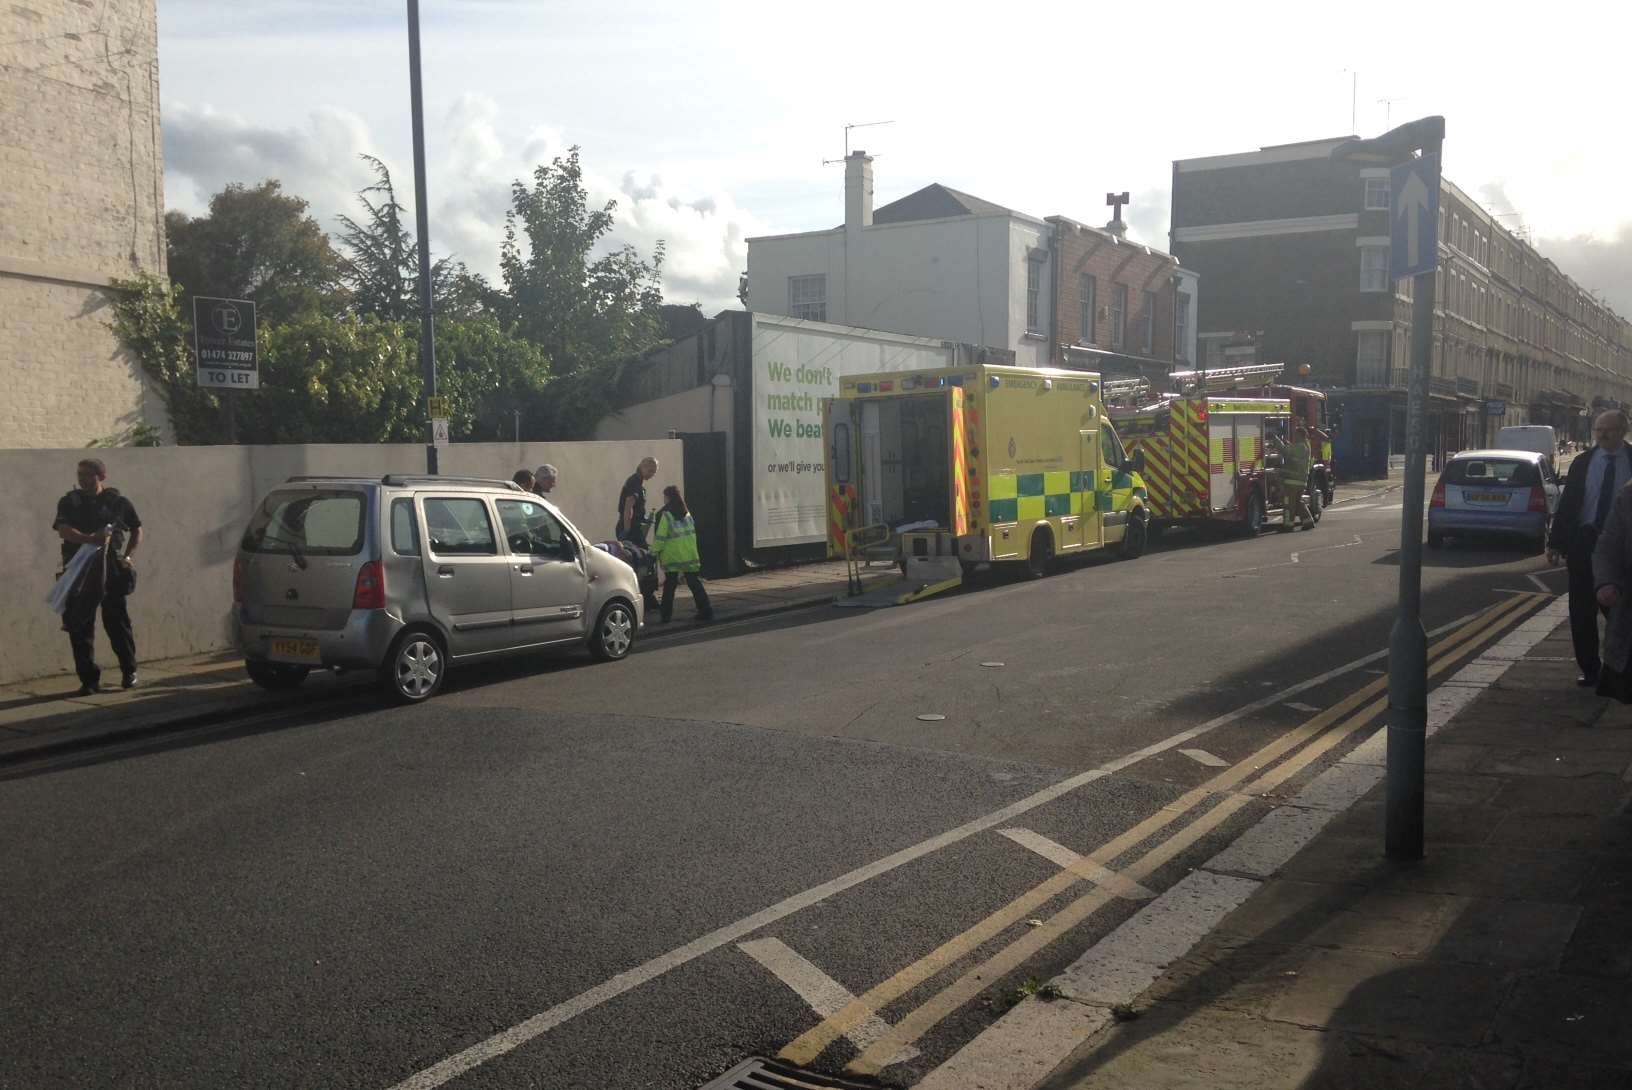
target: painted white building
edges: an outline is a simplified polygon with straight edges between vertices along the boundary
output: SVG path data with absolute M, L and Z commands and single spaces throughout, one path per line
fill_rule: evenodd
M 846 224 L 831 230 L 749 238 L 747 266 L 748 306 L 758 312 L 1012 350 L 1019 365 L 1044 366 L 1050 361 L 1050 313 L 1054 296 L 1048 252 L 1048 223 L 940 185 L 931 185 L 873 212 L 872 158 L 857 150 L 846 159 Z

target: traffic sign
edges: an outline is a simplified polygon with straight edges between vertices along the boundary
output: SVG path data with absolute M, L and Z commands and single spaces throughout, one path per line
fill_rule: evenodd
M 1396 280 L 1432 272 L 1437 268 L 1438 218 L 1440 186 L 1440 164 L 1438 153 L 1425 153 L 1393 167 L 1391 171 L 1391 204 L 1390 213 L 1391 235 L 1390 278 Z
M 436 417 L 431 419 L 433 445 L 439 448 L 445 448 L 450 444 L 449 421 L 445 418 Z
M 202 387 L 226 389 L 259 389 L 255 305 L 254 301 L 193 296 L 195 358 L 197 363 L 197 383 Z
M 1484 407 L 1486 415 L 1491 416 L 1504 416 L 1507 411 L 1507 401 L 1499 399 L 1491 399 L 1485 401 Z
M 433 395 L 427 398 L 428 408 L 428 416 L 432 418 L 441 418 L 446 419 L 450 417 L 448 397 L 439 395 Z

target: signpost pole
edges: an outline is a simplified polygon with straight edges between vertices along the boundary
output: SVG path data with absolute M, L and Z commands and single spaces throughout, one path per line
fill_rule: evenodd
M 1421 575 L 1425 486 L 1426 416 L 1433 335 L 1437 261 L 1413 277 L 1413 301 L 1407 410 L 1407 446 L 1402 518 L 1397 617 L 1390 635 L 1385 814 L 1385 852 L 1389 859 L 1408 861 L 1424 857 L 1427 672 L 1427 637 L 1421 621 Z M 1421 147 L 1422 160 L 1434 163 L 1432 185 L 1437 192 L 1443 127 Z M 1437 215 L 1421 229 L 1427 236 L 1418 245 L 1437 250 Z
M 428 233 L 428 207 L 424 137 L 418 0 L 407 0 L 410 64 L 411 104 L 419 275 L 420 347 L 425 398 L 437 395 L 430 252 Z M 432 434 L 426 448 L 427 473 L 436 476 L 439 472 L 437 444 Z

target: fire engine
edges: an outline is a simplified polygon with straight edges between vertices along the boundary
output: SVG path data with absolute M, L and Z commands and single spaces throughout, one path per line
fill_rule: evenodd
M 1325 394 L 1317 390 L 1281 383 L 1283 364 L 1257 364 L 1201 371 L 1176 372 L 1167 377 L 1171 389 L 1161 390 L 1146 379 L 1111 380 L 1103 384 L 1107 410 L 1131 451 L 1143 453 L 1153 532 L 1172 525 L 1232 524 L 1246 534 L 1256 534 L 1268 518 L 1282 516 L 1284 504 L 1272 437 L 1289 438 L 1295 420 L 1308 428 L 1313 464 L 1307 488 L 1309 509 L 1315 520 L 1334 497 L 1335 485 L 1331 464 L 1331 433 L 1326 418 Z

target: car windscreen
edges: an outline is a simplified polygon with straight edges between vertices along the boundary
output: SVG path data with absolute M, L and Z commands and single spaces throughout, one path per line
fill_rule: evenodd
M 1508 459 L 1470 459 L 1455 459 L 1446 466 L 1444 480 L 1446 484 L 1526 487 L 1542 483 L 1535 465 L 1531 462 Z
M 256 512 L 242 538 L 241 547 L 247 552 L 297 555 L 348 556 L 360 553 L 363 544 L 365 501 L 363 493 L 348 491 L 291 490 L 269 493 Z

